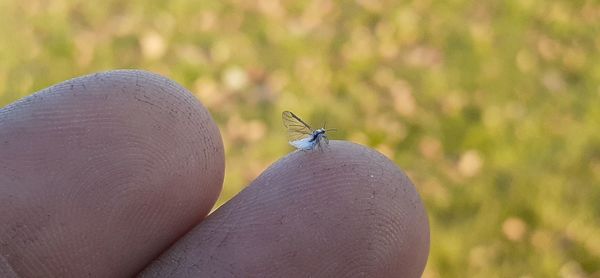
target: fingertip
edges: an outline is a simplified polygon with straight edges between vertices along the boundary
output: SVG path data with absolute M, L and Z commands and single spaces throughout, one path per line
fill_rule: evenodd
M 50 87 L 0 110 L 0 187 L 0 244 L 9 264 L 22 276 L 84 276 L 90 273 L 101 277 L 126 276 L 136 272 L 190 228 L 204 218 L 216 200 L 221 189 L 224 171 L 224 153 L 220 134 L 208 111 L 186 89 L 169 79 L 149 72 L 134 70 L 117 70 L 79 77 Z
M 164 273 L 208 275 L 254 275 L 280 277 L 295 275 L 326 277 L 362 274 L 372 277 L 419 277 L 423 271 L 429 251 L 429 227 L 424 207 L 413 185 L 403 172 L 391 161 L 372 149 L 345 141 L 331 141 L 329 147 L 323 151 L 293 152 L 275 163 L 270 167 L 237 196 L 216 211 L 204 222 L 189 233 L 158 260 L 145 272 L 144 276 L 159 277 Z M 235 263 L 234 267 L 225 267 L 227 262 Z

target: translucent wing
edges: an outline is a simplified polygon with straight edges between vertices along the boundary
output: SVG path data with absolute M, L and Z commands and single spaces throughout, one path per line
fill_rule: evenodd
M 311 135 L 313 132 L 309 125 L 303 121 L 296 115 L 289 111 L 284 111 L 282 114 L 283 125 L 287 128 L 289 139 L 290 141 L 294 141 Z

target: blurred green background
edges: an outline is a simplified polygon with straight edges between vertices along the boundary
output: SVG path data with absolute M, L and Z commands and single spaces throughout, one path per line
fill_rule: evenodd
M 188 87 L 212 113 L 221 130 L 226 147 L 227 167 L 224 190 L 219 205 L 233 196 L 273 162 L 290 151 L 280 116 L 281 110 L 291 110 L 317 126 L 325 122 L 339 131 L 331 136 L 371 146 L 395 161 L 412 178 L 427 208 L 431 226 L 431 254 L 423 277 L 600 277 L 600 53 L 600 3 L 596 1 L 552 1 L 530 0 L 493 1 L 369 0 L 343 1 L 314 0 L 310 1 L 242 0 L 212 1 L 0 1 L 0 105 L 5 105 L 42 88 L 83 74 L 119 68 L 138 68 L 160 73 Z

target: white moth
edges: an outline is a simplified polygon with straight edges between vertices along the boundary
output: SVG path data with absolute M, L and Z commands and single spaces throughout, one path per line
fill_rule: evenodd
M 289 144 L 299 150 L 306 151 L 312 150 L 317 147 L 322 150 L 321 142 L 325 142 L 326 146 L 329 142 L 326 133 L 327 132 L 335 129 L 329 129 L 321 128 L 314 130 L 306 123 L 293 113 L 289 111 L 284 111 L 282 114 L 283 124 L 287 129 L 290 140 Z

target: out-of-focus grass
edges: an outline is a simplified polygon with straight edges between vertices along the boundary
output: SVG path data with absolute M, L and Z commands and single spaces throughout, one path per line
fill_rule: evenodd
M 220 126 L 226 147 L 227 171 L 221 204 L 239 191 L 272 162 L 289 151 L 280 118 L 281 110 L 291 110 L 317 125 L 324 121 L 339 130 L 332 137 L 350 140 L 374 147 L 398 163 L 411 176 L 427 207 L 432 230 L 431 254 L 425 277 L 581 277 L 600 274 L 600 53 L 600 4 L 595 1 L 460 1 L 341 1 L 315 0 L 311 1 L 241 0 L 213 1 L 18 1 L 0 0 L 0 104 L 4 105 L 37 90 L 72 77 L 93 72 L 119 68 L 140 68 L 160 73 L 188 86 L 209 109 Z

